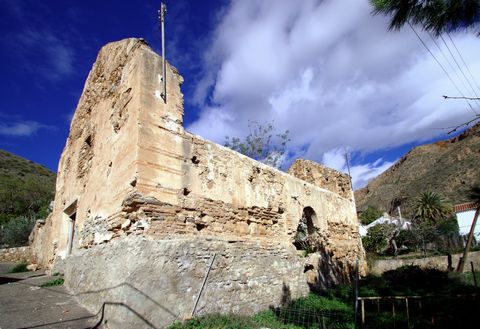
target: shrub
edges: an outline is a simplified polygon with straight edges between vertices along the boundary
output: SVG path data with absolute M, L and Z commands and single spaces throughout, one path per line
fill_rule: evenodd
M 40 286 L 42 287 L 46 287 L 59 286 L 64 284 L 64 279 L 62 278 L 59 278 L 52 280 L 45 283 Z
M 398 234 L 395 239 L 398 247 L 404 246 L 412 250 L 412 249 L 416 249 L 418 243 L 417 238 L 415 234 L 412 230 L 400 230 Z
M 381 254 L 385 252 L 389 245 L 389 241 L 393 234 L 395 230 L 395 225 L 389 224 L 380 224 L 372 227 L 368 230 L 367 235 L 362 238 L 362 242 L 364 247 L 367 252 L 371 252 Z
M 363 225 L 367 225 L 379 218 L 383 215 L 383 212 L 376 208 L 372 206 L 368 206 L 368 208 L 360 214 L 360 221 Z
M 15 273 L 28 272 L 27 265 L 26 263 L 20 263 L 16 265 L 8 272 L 11 273 Z
M 5 224 L 0 227 L 0 246 L 16 247 L 21 246 L 27 245 L 29 236 L 35 224 L 36 219 L 32 216 L 21 216 L 11 220 Z

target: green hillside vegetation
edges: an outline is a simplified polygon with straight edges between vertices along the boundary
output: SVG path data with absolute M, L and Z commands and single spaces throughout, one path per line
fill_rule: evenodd
M 53 200 L 54 194 L 56 175 L 45 167 L 2 150 L 0 150 L 0 247 L 10 247 L 23 245 L 27 242 L 28 236 L 36 220 L 47 216 L 49 203 Z

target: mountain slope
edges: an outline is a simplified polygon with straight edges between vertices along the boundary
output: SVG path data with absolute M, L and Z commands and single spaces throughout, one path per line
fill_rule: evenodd
M 54 195 L 56 175 L 45 167 L 0 149 L 0 224 L 5 223 L 16 217 L 28 215 L 42 216 Z
M 401 206 L 403 215 L 412 217 L 414 200 L 421 192 L 428 190 L 434 191 L 441 194 L 454 204 L 468 201 L 468 191 L 476 182 L 480 182 L 480 123 L 455 137 L 447 140 L 415 147 L 405 155 L 393 166 L 370 182 L 367 187 L 355 191 L 355 197 L 358 211 L 362 211 L 371 206 L 390 212 L 396 211 L 397 206 Z

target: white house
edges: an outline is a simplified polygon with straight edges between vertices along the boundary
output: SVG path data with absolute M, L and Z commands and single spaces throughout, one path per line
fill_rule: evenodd
M 470 202 L 466 203 L 459 204 L 454 206 L 454 212 L 455 212 L 459 228 L 459 233 L 464 236 L 469 234 L 470 230 L 475 214 L 476 210 L 476 206 L 474 202 Z M 473 243 L 480 244 L 480 221 L 477 220 L 476 226 L 474 232 L 475 242 Z
M 392 217 L 390 216 L 386 213 L 384 213 L 384 215 L 367 225 L 364 225 L 360 224 L 359 227 L 359 232 L 362 237 L 367 235 L 369 229 L 374 226 L 381 224 L 393 224 L 397 226 L 400 230 L 407 230 L 411 228 L 411 222 L 412 221 L 399 218 Z

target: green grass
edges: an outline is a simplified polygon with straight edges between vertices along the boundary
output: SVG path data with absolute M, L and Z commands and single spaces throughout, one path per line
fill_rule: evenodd
M 8 272 L 11 273 L 15 273 L 28 272 L 27 265 L 26 263 L 20 263 L 16 265 Z
M 182 323 L 178 322 L 170 326 L 169 329 L 257 329 L 265 327 L 279 329 L 301 329 L 302 327 L 291 324 L 285 324 L 277 319 L 273 311 L 270 310 L 262 312 L 250 317 L 230 314 L 226 315 L 218 314 L 212 314 L 188 320 Z
M 354 315 L 352 305 L 354 304 L 349 300 L 343 302 L 342 298 L 348 298 L 353 294 L 349 293 L 345 294 L 344 288 L 348 286 L 342 286 L 338 290 L 328 296 L 324 296 L 312 293 L 306 297 L 295 300 L 290 303 L 284 308 L 272 309 L 258 313 L 250 317 L 231 314 L 212 314 L 173 324 L 169 329 L 239 329 L 254 329 L 265 328 L 288 329 L 299 329 L 303 328 L 302 323 L 307 322 L 320 324 L 321 318 L 318 314 L 326 314 L 323 320 L 325 324 L 328 328 L 348 329 L 354 329 L 353 319 Z M 310 313 L 299 316 L 298 310 Z
M 45 283 L 40 286 L 42 287 L 48 287 L 59 286 L 64 284 L 64 279 L 62 278 L 59 278 L 52 280 Z

